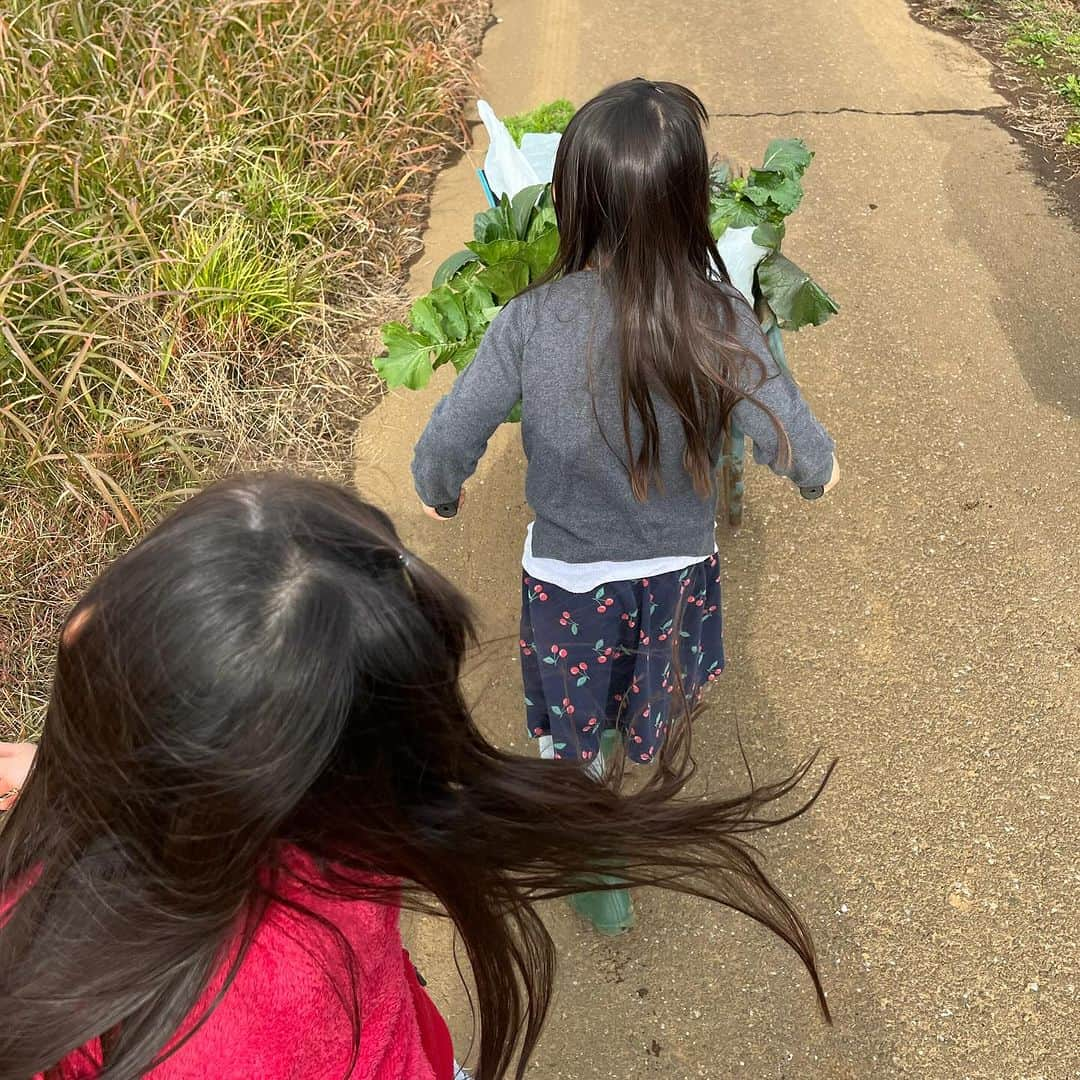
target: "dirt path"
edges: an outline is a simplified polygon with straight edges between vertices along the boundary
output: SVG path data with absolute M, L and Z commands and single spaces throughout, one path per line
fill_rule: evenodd
M 1080 505 L 1080 305 L 1080 237 L 1053 210 L 1009 138 L 987 114 L 1000 106 L 977 54 L 912 22 L 902 0 L 764 0 L 751 4 L 499 0 L 481 63 L 483 92 L 504 114 L 564 94 L 578 102 L 614 79 L 645 73 L 695 86 L 713 112 L 711 147 L 755 157 L 771 136 L 802 135 L 817 152 L 806 202 L 789 230 L 788 246 L 840 299 L 842 316 L 788 341 L 792 362 L 841 447 L 846 479 L 834 498 L 810 507 L 761 469 L 750 473 L 747 524 L 736 538 L 722 531 L 730 668 L 696 739 L 713 785 L 737 782 L 733 721 L 739 720 L 759 774 L 778 770 L 816 746 L 842 762 L 818 810 L 765 843 L 778 880 L 797 898 L 815 931 L 838 1026 L 825 1029 L 794 959 L 743 920 L 690 901 L 642 895 L 640 930 L 613 943 L 594 938 L 560 905 L 548 917 L 562 957 L 559 997 L 532 1075 L 577 1080 L 592 1077 L 1060 1080 L 1080 1074 L 1075 1030 L 1077 867 L 1077 736 L 1080 725 Z M 442 528 L 418 515 L 407 472 L 412 445 L 446 379 L 426 394 L 393 394 L 363 423 L 358 484 L 390 509 L 410 542 L 460 582 L 477 603 L 492 641 L 472 682 L 492 738 L 524 750 L 515 652 L 519 550 L 526 520 L 518 432 L 508 427 L 493 440 L 461 520 Z M 427 254 L 414 276 L 422 292 L 436 263 L 463 240 L 480 197 L 468 160 L 444 174 L 435 196 Z M 414 923 L 409 930 L 464 1049 L 470 1026 L 442 925 Z

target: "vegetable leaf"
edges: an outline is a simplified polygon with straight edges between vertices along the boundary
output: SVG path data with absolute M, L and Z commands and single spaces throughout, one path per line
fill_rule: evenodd
M 772 252 L 757 266 L 758 281 L 762 292 L 776 316 L 781 328 L 795 330 L 807 325 L 820 325 L 839 310 L 834 300 L 800 268 L 778 252 Z
M 443 286 L 429 294 L 429 298 L 438 314 L 447 339 L 451 341 L 463 341 L 469 334 L 469 328 L 464 301 L 460 294 L 447 287 Z
M 498 303 L 504 304 L 526 288 L 529 283 L 529 269 L 527 263 L 518 258 L 489 265 L 477 275 L 476 280 L 494 293 Z
M 456 275 L 464 266 L 476 261 L 477 257 L 474 252 L 465 249 L 455 253 L 447 258 L 436 270 L 432 280 L 432 287 L 436 288 L 444 284 Z
M 557 229 L 557 220 L 554 208 L 550 205 L 540 205 L 532 216 L 525 239 L 530 242 L 550 229 Z
M 763 206 L 770 202 L 785 216 L 791 213 L 798 207 L 803 195 L 802 186 L 798 180 L 779 173 L 755 169 L 751 171 L 750 178 L 751 182 L 745 190 L 744 195 L 757 205 Z
M 542 134 L 563 132 L 576 110 L 572 103 L 565 99 L 560 99 L 541 106 L 532 111 L 504 118 L 503 122 L 516 143 L 520 146 L 522 136 L 527 133 L 538 133 Z
M 410 309 L 410 321 L 415 329 L 433 343 L 443 343 L 448 340 L 448 336 L 442 325 L 442 320 L 431 295 L 416 300 Z
M 389 354 L 374 361 L 374 367 L 390 388 L 401 387 L 417 390 L 426 386 L 433 372 L 431 343 L 420 334 L 414 332 L 401 323 L 393 322 L 383 326 L 382 337 Z
M 483 242 L 472 241 L 467 244 L 468 248 L 475 253 L 481 262 L 488 267 L 507 261 L 515 259 L 523 259 L 527 246 L 526 242 L 516 239 L 499 239 L 489 242 Z
M 784 223 L 775 224 L 768 221 L 758 226 L 752 235 L 753 242 L 758 245 L 774 251 L 779 250 L 785 231 Z
M 468 327 L 468 336 L 479 338 L 490 323 L 490 319 L 485 312 L 492 306 L 492 295 L 490 290 L 484 287 L 476 279 L 470 279 L 465 290 L 460 293 L 464 306 Z
M 459 375 L 473 361 L 478 348 L 478 343 L 464 343 L 441 358 L 441 363 L 451 362 Z
M 511 217 L 516 239 L 526 239 L 529 223 L 538 199 L 547 185 L 537 184 L 523 189 L 513 196 L 511 203 Z
M 485 244 L 500 239 L 514 240 L 518 238 L 513 222 L 510 202 L 505 193 L 497 205 L 474 215 L 474 240 Z
M 559 232 L 553 228 L 531 240 L 522 253 L 529 266 L 531 278 L 535 279 L 541 276 L 551 265 L 557 253 L 559 245 Z
M 713 200 L 710 217 L 710 227 L 715 237 L 719 237 L 728 227 L 738 228 L 757 225 L 763 222 L 766 216 L 764 211 L 754 205 L 743 200 L 726 196 L 722 196 Z
M 770 142 L 766 150 L 762 170 L 776 172 L 795 180 L 799 179 L 810 165 L 813 155 L 802 140 L 796 139 L 776 139 Z

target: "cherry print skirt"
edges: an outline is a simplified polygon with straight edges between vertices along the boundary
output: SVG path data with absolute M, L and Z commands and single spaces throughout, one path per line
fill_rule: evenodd
M 692 705 L 723 670 L 721 595 L 718 555 L 691 566 L 654 578 L 606 583 L 588 594 L 572 593 L 524 574 L 520 647 L 528 732 L 531 737 L 552 736 L 556 758 L 595 759 L 603 731 L 614 726 L 623 733 L 630 760 L 643 764 L 653 761 L 663 746 L 674 711 L 686 708 L 677 687 L 680 672 L 687 701 Z

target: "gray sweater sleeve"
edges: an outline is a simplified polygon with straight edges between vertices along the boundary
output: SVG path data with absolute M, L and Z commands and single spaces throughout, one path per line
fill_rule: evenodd
M 742 388 L 754 400 L 740 399 L 733 411 L 733 419 L 753 443 L 755 462 L 767 465 L 775 472 L 790 479 L 800 487 L 811 487 L 826 484 L 831 477 L 834 442 L 815 417 L 794 381 L 781 370 L 770 350 L 761 328 L 748 305 L 741 298 L 735 302 L 738 319 L 737 334 L 741 343 L 763 363 L 763 372 L 753 365 Z M 790 446 L 790 458 L 785 467 L 781 452 L 782 446 L 769 411 L 785 430 Z
M 508 416 L 521 397 L 521 364 L 525 341 L 524 329 L 528 297 L 520 297 L 508 303 L 487 329 L 472 362 L 456 379 L 451 390 L 437 405 L 415 449 L 412 470 L 416 491 L 424 505 L 433 506 L 457 502 L 463 484 L 474 472 L 492 434 Z

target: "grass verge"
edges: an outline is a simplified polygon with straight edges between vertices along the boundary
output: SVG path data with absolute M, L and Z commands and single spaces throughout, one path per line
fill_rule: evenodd
M 0 14 L 0 738 L 30 734 L 38 726 L 59 621 L 101 564 L 205 478 L 239 467 L 282 465 L 347 476 L 350 428 L 377 392 L 366 358 L 374 352 L 374 330 L 399 303 L 403 266 L 417 248 L 430 179 L 463 137 L 461 113 L 470 93 L 470 69 L 488 11 L 485 0 L 14 0 Z
M 997 71 L 1001 87 L 1010 96 L 1009 126 L 1032 140 L 1048 154 L 1056 178 L 1067 182 L 1080 176 L 1080 8 L 1074 0 L 909 0 L 920 19 L 930 25 L 963 36 L 991 60 Z

